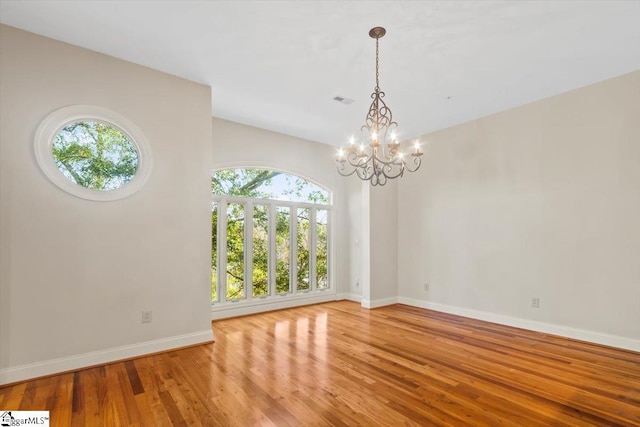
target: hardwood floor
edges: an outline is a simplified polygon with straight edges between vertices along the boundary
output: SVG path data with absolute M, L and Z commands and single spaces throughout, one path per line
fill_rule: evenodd
M 51 426 L 109 426 L 128 425 L 151 426 L 250 426 L 345 425 L 390 426 L 413 425 L 492 426 L 603 425 L 640 426 L 640 354 L 401 305 L 365 310 L 354 302 L 341 301 L 214 322 L 216 342 L 209 344 L 17 384 L 0 388 L 0 409 L 50 409 Z

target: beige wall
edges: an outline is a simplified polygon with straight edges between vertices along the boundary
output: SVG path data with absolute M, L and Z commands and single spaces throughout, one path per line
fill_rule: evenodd
M 398 239 L 397 204 L 398 186 L 403 185 L 396 180 L 390 180 L 385 186 L 371 186 L 368 181 L 362 183 L 362 232 L 363 236 L 362 277 L 362 305 L 369 308 L 386 305 L 395 302 L 398 294 L 397 283 L 397 245 Z
M 210 339 L 209 278 L 209 190 L 211 123 L 210 88 L 123 61 L 2 25 L 0 35 L 0 377 L 1 383 L 79 366 Z M 154 163 L 149 180 L 138 193 L 114 202 L 94 202 L 74 197 L 54 186 L 37 166 L 32 141 L 37 126 L 51 111 L 73 104 L 92 104 L 118 112 L 139 127 L 150 144 Z M 140 324 L 141 310 L 153 310 L 153 323 Z
M 427 135 L 422 139 L 428 142 L 422 170 L 404 177 L 399 188 L 398 264 L 399 297 L 413 303 L 442 308 L 460 308 L 560 326 L 594 333 L 624 339 L 610 342 L 640 348 L 640 71 Z M 532 296 L 540 298 L 540 309 L 530 308 Z M 422 286 L 427 280 L 431 284 L 428 293 Z

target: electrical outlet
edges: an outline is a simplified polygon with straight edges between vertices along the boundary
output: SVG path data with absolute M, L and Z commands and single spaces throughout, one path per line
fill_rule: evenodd
M 151 323 L 152 321 L 152 311 L 142 311 L 141 318 L 141 323 Z
M 360 279 L 356 280 L 355 285 L 356 288 L 359 288 L 360 283 L 359 285 L 359 280 Z
M 539 298 L 535 297 L 531 299 L 531 307 L 534 308 L 539 308 L 540 306 L 540 302 Z
M 430 290 L 430 286 L 428 282 L 424 282 L 424 289 L 425 291 L 429 291 Z

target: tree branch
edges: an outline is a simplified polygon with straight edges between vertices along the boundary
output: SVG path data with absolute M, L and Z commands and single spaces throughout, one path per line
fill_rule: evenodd
M 255 176 L 252 180 L 240 187 L 238 191 L 241 194 L 257 189 L 261 184 L 267 180 L 272 178 L 282 173 L 280 172 L 266 170 L 262 170 L 259 174 Z

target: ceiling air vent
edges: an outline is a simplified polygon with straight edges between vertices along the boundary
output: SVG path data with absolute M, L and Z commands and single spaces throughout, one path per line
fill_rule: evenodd
M 352 99 L 347 98 L 340 96 L 336 96 L 332 99 L 346 105 L 353 103 L 355 101 Z

